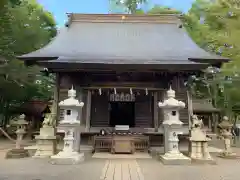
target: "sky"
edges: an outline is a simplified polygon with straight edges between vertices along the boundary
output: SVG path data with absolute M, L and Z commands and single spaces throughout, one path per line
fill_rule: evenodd
M 108 13 L 110 8 L 110 5 L 109 0 L 37 0 L 45 9 L 51 12 L 54 16 L 57 22 L 58 26 L 63 26 L 67 18 L 66 13 Z M 183 12 L 186 12 L 191 8 L 191 4 L 196 0 L 148 0 L 148 3 L 147 8 L 151 7 L 156 4 L 166 6 L 180 10 Z

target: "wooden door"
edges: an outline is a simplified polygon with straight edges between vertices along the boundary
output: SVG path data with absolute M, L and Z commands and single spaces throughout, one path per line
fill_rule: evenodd
M 135 127 L 153 127 L 153 111 L 152 102 L 153 96 L 149 95 L 140 95 L 136 97 L 135 106 Z
M 109 108 L 108 99 L 107 95 L 92 94 L 91 112 L 91 126 L 96 127 L 108 127 L 109 125 Z

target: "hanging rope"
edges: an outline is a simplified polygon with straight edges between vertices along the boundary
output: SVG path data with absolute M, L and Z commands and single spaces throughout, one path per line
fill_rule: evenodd
M 14 143 L 17 141 L 15 140 L 9 136 L 7 132 L 1 127 L 0 128 L 1 133 L 2 132 L 4 136 L 8 138 L 8 139 Z

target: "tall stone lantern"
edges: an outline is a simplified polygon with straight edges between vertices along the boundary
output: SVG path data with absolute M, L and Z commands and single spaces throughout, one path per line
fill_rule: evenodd
M 231 147 L 232 139 L 233 136 L 231 130 L 233 126 L 234 125 L 230 122 L 228 117 L 226 116 L 224 116 L 222 121 L 218 126 L 218 127 L 220 130 L 220 132 L 219 137 L 224 140 L 224 148 L 223 152 L 221 152 L 219 156 L 223 158 L 234 158 L 236 157 L 236 153 L 233 152 Z
M 23 148 L 23 138 L 24 134 L 26 134 L 25 128 L 28 123 L 25 119 L 25 115 L 23 114 L 19 116 L 18 120 L 14 123 L 17 127 L 16 133 L 17 137 L 16 142 L 16 147 L 13 149 L 9 150 L 6 154 L 6 158 L 22 158 L 27 157 L 29 156 L 28 151 Z
M 80 126 L 80 120 L 76 118 L 78 118 L 80 108 L 84 107 L 84 102 L 79 102 L 76 98 L 76 92 L 72 87 L 68 92 L 68 99 L 64 100 L 59 103 L 60 108 L 64 110 L 64 116 L 63 120 L 59 122 L 58 130 L 64 131 L 65 134 L 64 139 L 64 145 L 63 150 L 58 153 L 57 155 L 51 156 L 52 161 L 50 162 L 53 164 L 76 164 L 84 160 L 84 154 L 75 151 L 75 142 L 77 138 L 77 137 L 76 133 Z
M 162 102 L 158 103 L 159 108 L 163 108 L 164 118 L 163 124 L 164 130 L 164 148 L 165 154 L 160 156 L 160 158 L 164 164 L 183 164 L 190 163 L 191 159 L 187 157 L 182 154 L 179 150 L 178 143 L 179 145 L 179 140 L 178 135 L 183 133 L 182 131 L 182 127 L 183 123 L 180 121 L 179 116 L 179 110 L 184 108 L 185 107 L 185 103 L 181 101 L 176 100 L 175 97 L 175 91 L 171 89 L 171 86 L 170 88 L 167 92 L 167 99 Z

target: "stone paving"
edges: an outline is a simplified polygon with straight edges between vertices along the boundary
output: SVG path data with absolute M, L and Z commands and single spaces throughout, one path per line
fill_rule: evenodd
M 39 159 L 25 158 L 27 159 L 11 160 L 7 160 L 1 159 L 0 168 L 0 180 L 194 180 L 235 180 L 239 179 L 239 173 L 240 161 L 238 160 L 217 159 L 217 165 L 209 165 L 167 166 L 154 159 L 108 159 L 110 160 L 102 159 L 90 159 L 79 165 L 52 165 L 45 159 Z
M 0 148 L 0 180 L 238 180 L 240 173 L 239 169 L 240 165 L 240 159 L 231 160 L 216 158 L 217 165 L 209 165 L 167 166 L 155 159 L 150 158 L 146 158 L 137 159 L 141 156 L 138 155 L 133 158 L 111 158 L 107 159 L 101 158 L 91 158 L 78 165 L 51 165 L 47 159 L 36 159 L 30 158 L 14 160 L 12 159 L 6 160 L 4 157 L 7 150 L 8 149 Z M 240 148 L 234 148 L 235 152 L 240 156 Z M 11 143 L 9 146 L 5 146 L 5 148 L 9 148 L 13 145 Z
M 100 177 L 100 180 L 144 180 L 144 178 L 140 167 L 136 160 L 130 159 L 132 160 L 126 160 L 128 159 L 123 160 L 119 160 L 119 159 L 117 160 L 107 160 L 103 169 L 102 168 L 102 173 Z

